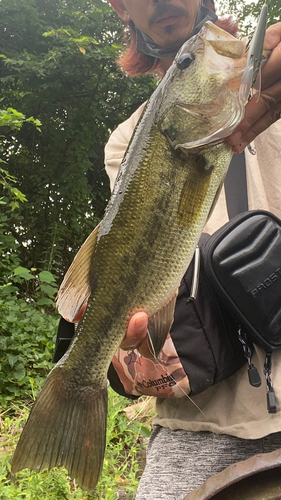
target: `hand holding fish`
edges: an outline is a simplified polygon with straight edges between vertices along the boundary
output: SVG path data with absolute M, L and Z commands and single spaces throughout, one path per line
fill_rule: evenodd
M 150 343 L 147 332 L 148 324 L 148 315 L 144 312 L 139 312 L 133 315 L 129 323 L 127 331 L 125 336 L 120 346 L 121 349 L 126 350 L 137 349 L 142 356 L 150 358 L 151 356 L 151 350 Z
M 129 322 L 127 331 L 125 337 L 120 345 L 120 349 L 127 350 L 137 349 L 143 357 L 151 358 L 151 348 L 150 343 L 147 332 L 148 326 L 148 315 L 144 312 L 138 312 L 132 316 Z M 80 321 L 85 311 L 88 302 L 85 302 L 73 320 L 74 323 Z
M 281 107 L 281 21 L 271 26 L 267 29 L 264 44 L 264 49 L 273 51 L 262 70 L 261 76 L 262 90 L 258 102 L 255 96 L 249 101 L 245 108 L 245 114 L 244 118 L 235 130 L 226 140 L 232 146 L 235 153 L 239 153 L 262 132 L 280 118 Z

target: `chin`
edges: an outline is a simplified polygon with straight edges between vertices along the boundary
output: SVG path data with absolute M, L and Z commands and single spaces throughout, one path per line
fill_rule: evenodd
M 166 38 L 164 42 L 159 44 L 164 48 L 170 48 L 177 47 L 185 42 L 189 35 L 190 31 L 184 34 L 183 36 L 179 37 L 177 33 L 177 37 L 173 36 L 174 32 L 167 30 L 166 33 Z
M 167 26 L 166 26 L 164 31 L 164 35 L 162 38 L 162 43 L 159 44 L 165 48 L 169 47 L 170 48 L 177 47 L 185 42 L 193 28 L 187 29 L 186 28 L 181 30 L 180 28 L 175 25 L 169 25 Z

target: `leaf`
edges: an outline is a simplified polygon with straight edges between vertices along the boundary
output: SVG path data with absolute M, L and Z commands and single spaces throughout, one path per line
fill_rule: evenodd
M 14 271 L 14 275 L 17 276 L 21 277 L 27 280 L 35 279 L 35 278 L 30 272 L 28 269 L 21 266 L 18 266 Z
M 141 425 L 140 429 L 140 433 L 143 437 L 148 438 L 149 438 L 151 433 L 150 429 L 142 425 Z
M 53 274 L 48 271 L 41 271 L 39 274 L 39 276 L 40 280 L 46 283 L 50 283 L 55 281 Z
M 82 47 L 79 47 L 79 51 L 83 54 L 87 53 L 86 52 L 86 49 Z
M 12 369 L 13 367 L 14 369 L 14 366 L 18 360 L 20 358 L 17 356 L 10 355 L 9 357 L 8 355 L 8 361 Z
M 35 125 L 38 130 L 40 131 L 40 128 L 42 125 L 41 121 L 32 117 L 29 117 L 26 121 Z
M 50 297 L 54 297 L 53 296 L 57 291 L 57 287 L 54 287 L 48 284 L 47 285 L 43 284 L 41 284 L 40 287 L 40 289 Z
M 15 367 L 14 378 L 19 381 L 23 379 L 26 375 L 26 371 L 24 365 L 22 363 L 18 363 Z
M 19 200 L 22 202 L 26 202 L 27 201 L 26 197 L 20 190 L 15 187 L 11 187 L 10 190 L 13 195 Z
M 29 273 L 29 270 L 27 268 L 20 266 L 18 266 L 14 271 L 14 275 L 21 275 L 23 273 Z
M 53 300 L 46 298 L 42 298 L 37 301 L 37 305 L 40 306 L 54 306 L 55 304 Z
M 5 338 L 0 338 L 0 349 L 5 350 L 7 349 L 7 339 Z
M 16 201 L 12 201 L 10 204 L 12 211 L 13 211 L 18 208 L 19 208 L 19 203 Z

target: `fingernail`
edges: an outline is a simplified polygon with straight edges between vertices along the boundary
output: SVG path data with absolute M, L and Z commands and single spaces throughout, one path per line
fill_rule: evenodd
M 229 137 L 229 141 L 228 139 L 229 144 L 234 145 L 238 145 L 241 140 L 242 136 L 242 132 L 240 131 L 239 131 L 234 134 L 234 135 Z

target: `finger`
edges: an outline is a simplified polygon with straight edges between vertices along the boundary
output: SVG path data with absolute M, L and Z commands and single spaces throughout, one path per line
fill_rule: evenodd
M 269 50 L 272 51 L 270 56 L 268 60 L 262 69 L 262 89 L 267 88 L 272 85 L 276 82 L 281 78 L 280 70 L 281 62 L 281 22 L 279 22 L 269 27 L 266 31 L 264 43 L 264 49 L 265 51 Z
M 144 340 L 140 343 L 137 349 L 142 356 L 149 359 L 154 359 L 154 355 L 148 335 L 147 335 Z
M 138 348 L 139 345 L 144 341 L 147 336 L 148 321 L 148 317 L 146 313 L 142 312 L 137 312 L 139 313 L 134 314 L 130 320 L 128 327 L 127 332 L 120 346 L 121 348 L 126 350 Z
M 281 79 L 281 42 L 280 39 L 278 43 L 272 51 L 270 57 L 264 65 L 261 72 L 261 78 L 262 90 L 267 89 L 279 80 Z M 277 23 L 280 24 L 280 30 L 281 28 L 281 23 Z
M 245 117 L 230 136 L 225 141 L 233 146 L 233 151 L 237 153 L 242 151 L 252 140 L 280 117 L 280 109 L 279 104 L 281 100 L 281 21 L 267 29 L 264 47 L 266 50 L 273 49 L 269 59 L 262 70 L 262 92 L 258 101 L 255 95 L 245 107 Z
M 281 102 L 278 106 L 271 109 L 266 113 L 253 125 L 241 139 L 241 140 L 237 145 L 232 148 L 234 153 L 240 153 L 261 133 L 265 130 L 276 121 L 281 118 Z
M 231 135 L 226 140 L 226 142 L 233 146 L 240 146 L 242 142 L 247 142 L 248 144 L 258 135 L 278 119 L 280 118 L 281 94 L 281 80 L 262 93 L 258 101 L 255 95 L 248 103 L 245 108 L 245 114 L 244 118 Z M 233 148 L 234 152 L 237 150 Z
M 272 50 L 277 46 L 280 41 L 281 43 L 281 22 L 277 22 L 269 27 L 266 31 L 264 42 L 264 49 L 267 50 Z

